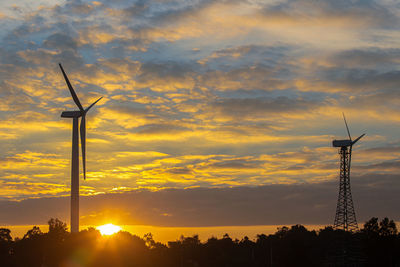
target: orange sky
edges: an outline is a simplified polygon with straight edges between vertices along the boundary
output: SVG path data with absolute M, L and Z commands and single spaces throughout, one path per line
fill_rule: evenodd
M 61 61 L 84 107 L 100 96 L 105 98 L 87 115 L 87 181 L 81 180 L 81 194 L 87 196 L 105 195 L 154 194 L 158 197 L 171 194 L 167 202 L 177 196 L 167 191 L 173 189 L 180 193 L 193 189 L 216 190 L 215 200 L 229 189 L 262 188 L 267 195 L 272 186 L 279 186 L 279 197 L 291 198 L 293 190 L 307 203 L 313 203 L 325 210 L 324 219 L 317 215 L 286 218 L 276 210 L 266 205 L 264 210 L 281 219 L 274 221 L 259 215 L 246 222 L 233 219 L 233 224 L 271 224 L 304 222 L 309 224 L 330 223 L 334 215 L 339 156 L 330 143 L 335 138 L 345 138 L 346 134 L 341 115 L 345 111 L 353 137 L 367 133 L 354 149 L 352 176 L 358 188 L 353 186 L 354 203 L 363 220 L 381 212 L 383 216 L 398 216 L 392 203 L 398 202 L 399 166 L 399 115 L 400 57 L 398 29 L 399 7 L 392 1 L 329 1 L 319 2 L 301 1 L 119 1 L 112 3 L 105 1 L 43 1 L 39 4 L 21 0 L 13 4 L 0 3 L 0 139 L 0 204 L 8 208 L 26 205 L 12 201 L 37 199 L 49 202 L 54 198 L 68 197 L 70 188 L 71 120 L 59 118 L 62 111 L 76 109 L 57 65 Z M 149 225 L 195 224 L 183 216 L 185 209 L 167 210 L 155 202 L 148 206 L 141 200 L 143 206 L 133 210 L 152 210 L 152 216 L 136 215 L 126 202 L 120 204 L 129 222 L 144 221 Z M 15 215 L 13 221 L 0 216 L 0 224 L 44 224 L 50 216 L 59 216 L 67 220 L 68 210 L 59 213 L 47 211 L 43 207 L 42 217 Z M 264 208 L 254 199 L 247 203 L 245 196 L 230 207 L 241 215 L 240 208 L 252 209 L 256 215 Z M 302 192 L 298 186 L 328 189 L 329 199 L 318 194 Z M 82 220 L 100 211 L 92 204 L 83 207 Z M 206 216 L 207 204 L 195 208 L 197 216 Z M 215 213 L 227 205 L 214 201 Z M 218 225 L 223 222 L 217 219 L 208 221 L 203 225 Z M 375 205 L 378 198 L 386 208 Z

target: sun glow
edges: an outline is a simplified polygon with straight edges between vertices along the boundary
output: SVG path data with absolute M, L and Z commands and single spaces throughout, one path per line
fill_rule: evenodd
M 104 224 L 106 225 L 98 226 L 97 228 L 103 236 L 104 235 L 111 235 L 116 233 L 122 230 L 123 229 L 119 226 L 118 226 L 111 224 Z

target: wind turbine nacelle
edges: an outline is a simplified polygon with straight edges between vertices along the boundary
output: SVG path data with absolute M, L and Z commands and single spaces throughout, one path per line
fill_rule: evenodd
M 352 141 L 350 140 L 333 140 L 332 144 L 334 148 L 335 147 L 347 147 L 352 145 Z
M 80 111 L 64 111 L 63 113 L 62 111 L 61 117 L 68 118 L 76 118 L 74 117 L 79 118 L 82 114 L 82 112 Z

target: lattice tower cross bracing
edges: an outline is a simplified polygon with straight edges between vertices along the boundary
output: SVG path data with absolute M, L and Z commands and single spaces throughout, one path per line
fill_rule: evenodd
M 340 179 L 339 192 L 334 225 L 334 229 L 341 229 L 347 231 L 354 231 L 358 230 L 358 226 L 355 213 L 352 197 L 350 183 L 350 173 L 351 157 L 352 147 L 346 147 L 344 146 L 339 149 L 340 159 Z

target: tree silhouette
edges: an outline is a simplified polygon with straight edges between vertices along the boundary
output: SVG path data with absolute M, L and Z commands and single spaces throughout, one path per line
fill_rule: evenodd
M 10 242 L 12 239 L 11 235 L 11 231 L 9 229 L 5 228 L 0 228 L 0 241 L 3 242 Z
M 5 228 L 0 228 L 0 265 L 4 264 L 5 265 L 10 265 L 12 262 L 12 253 L 13 255 L 12 244 L 13 244 L 11 236 L 11 232 L 9 229 Z
M 49 234 L 59 236 L 65 235 L 67 232 L 67 224 L 64 222 L 63 222 L 57 218 L 52 218 L 48 221 L 49 229 Z
M 382 236 L 395 236 L 397 233 L 397 228 L 395 223 L 393 220 L 389 220 L 386 216 L 379 224 L 379 234 Z
M 43 235 L 43 234 L 39 227 L 35 226 L 32 229 L 28 230 L 26 234 L 23 237 L 23 239 L 28 239 L 26 238 L 30 239 L 35 238 L 39 236 Z
M 246 236 L 239 240 L 233 240 L 227 233 L 221 238 L 212 237 L 202 243 L 198 235 L 181 238 L 166 245 L 155 241 L 152 234 L 148 233 L 142 238 L 123 231 L 108 237 L 103 237 L 98 230 L 91 228 L 72 234 L 68 232 L 65 223 L 57 219 L 49 219 L 49 233 L 43 233 L 36 225 L 26 233 L 22 239 L 12 240 L 10 229 L 0 228 L 0 266 L 10 267 L 29 266 L 73 266 L 96 267 L 110 266 L 117 267 L 129 266 L 146 267 L 229 267 L 312 266 L 400 266 L 400 239 L 395 222 L 385 217 L 380 221 L 376 218 L 371 218 L 359 232 L 347 232 L 326 227 L 318 231 L 310 231 L 301 225 L 286 226 L 278 228 L 274 235 L 258 234 L 254 240 Z M 337 258 L 335 253 L 341 249 L 343 239 L 348 243 L 348 249 L 357 244 L 363 255 L 362 261 L 356 261 L 348 257 Z
M 375 236 L 379 235 L 380 227 L 379 229 L 378 218 L 374 217 L 371 218 L 371 219 L 364 224 L 364 228 L 361 231 L 367 235 L 368 236 Z

